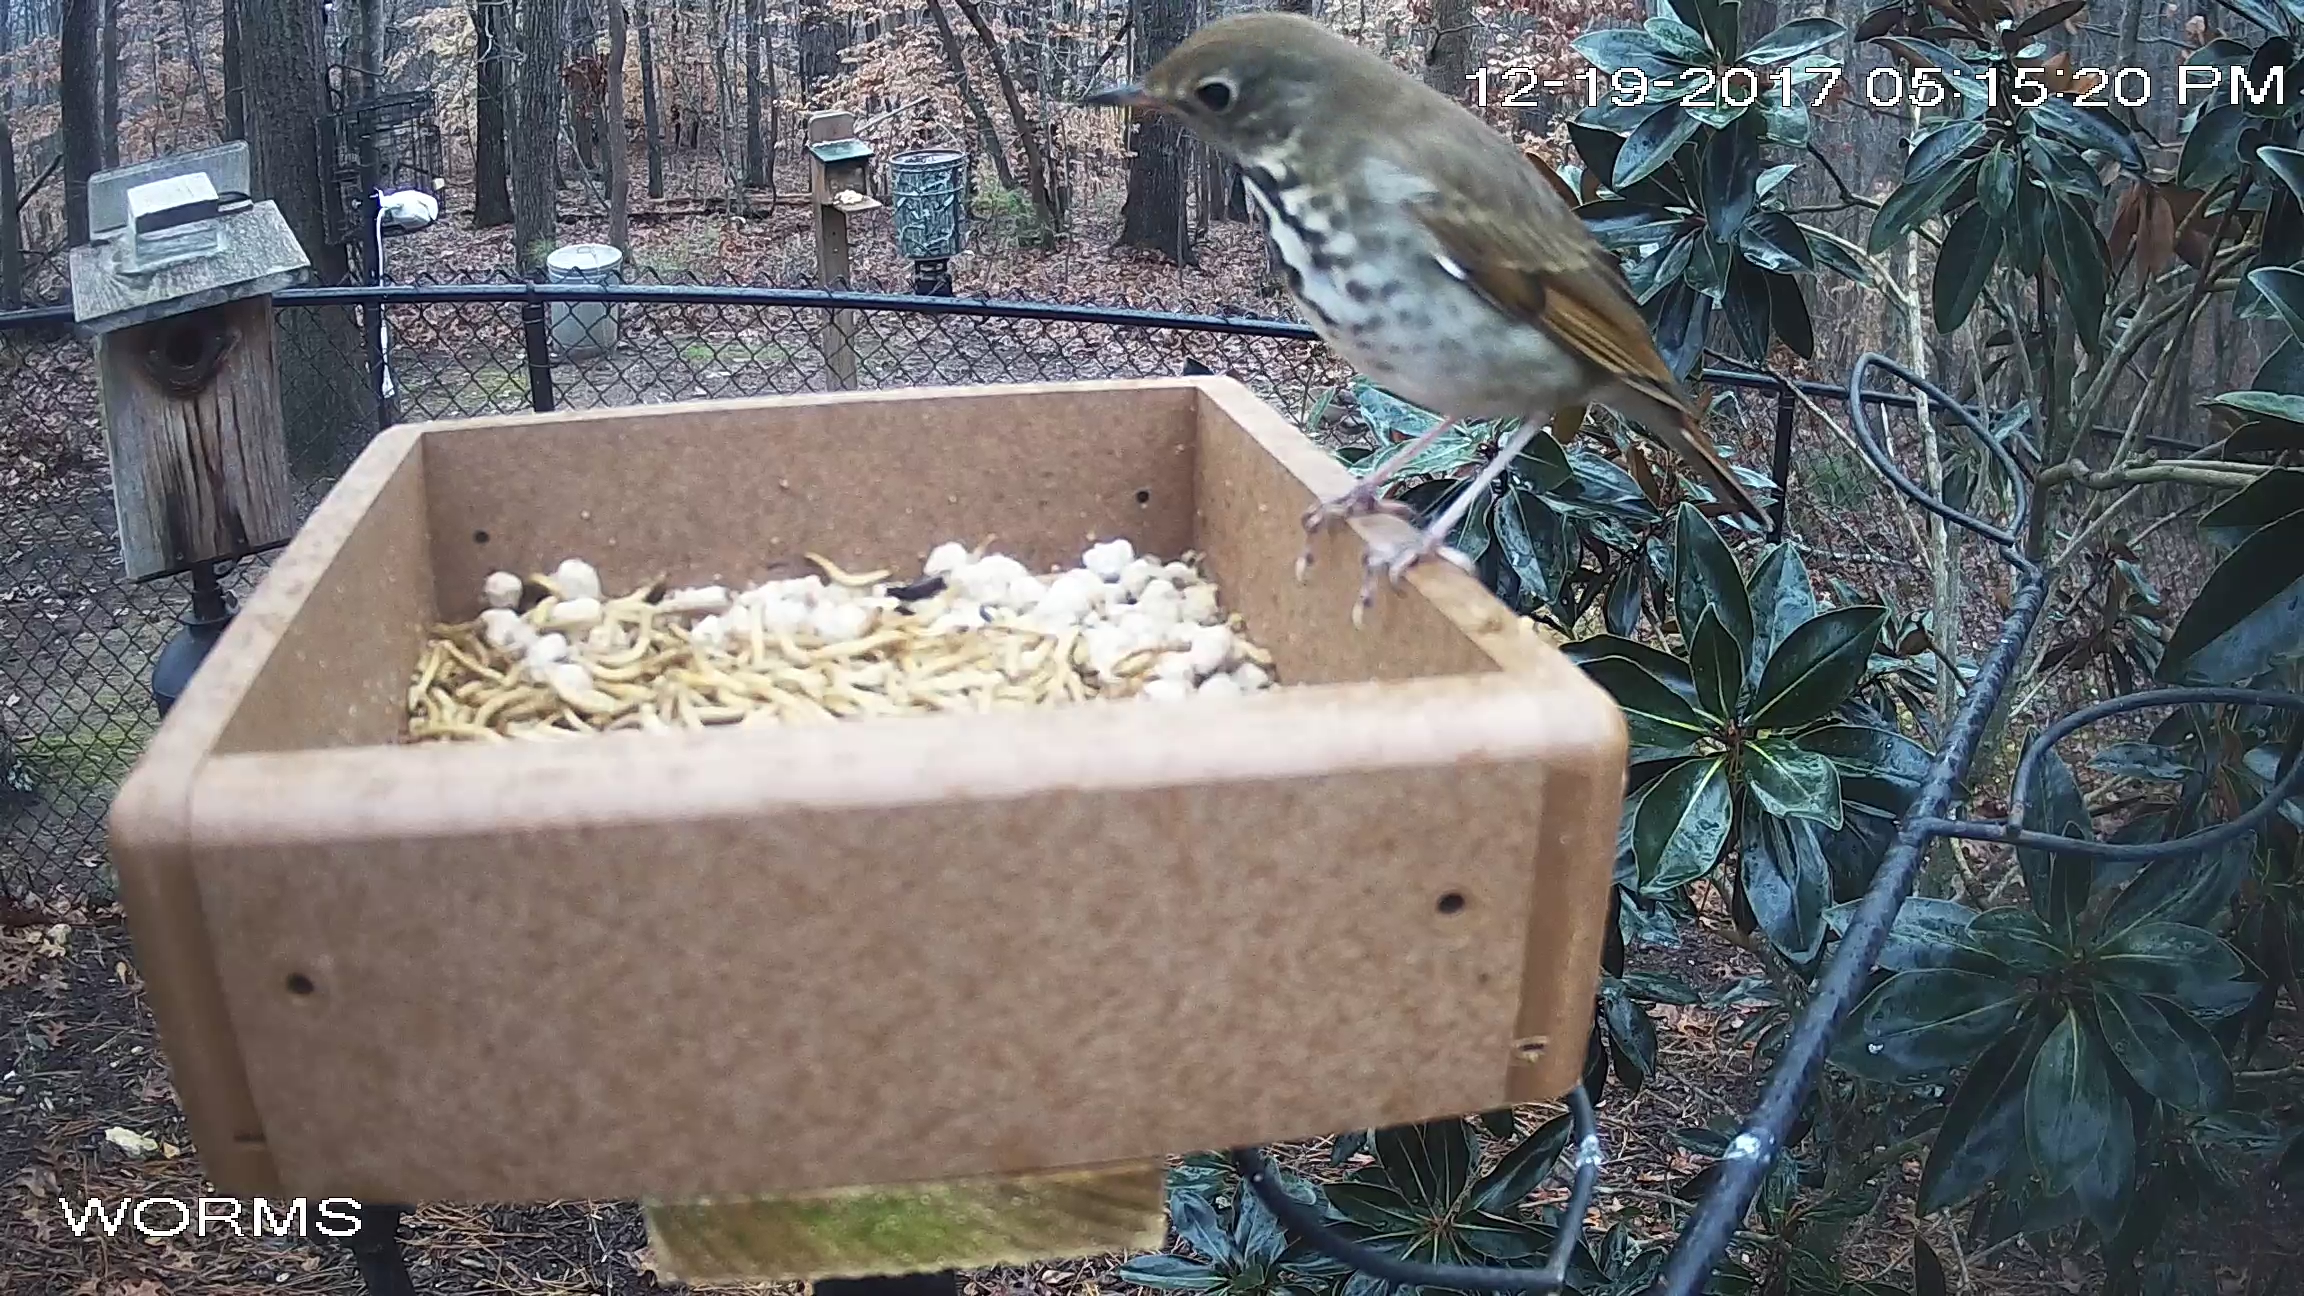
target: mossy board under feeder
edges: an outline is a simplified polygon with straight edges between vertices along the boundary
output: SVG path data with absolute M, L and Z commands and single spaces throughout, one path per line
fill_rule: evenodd
M 1129 1174 L 1169 1154 L 1323 1135 L 1555 1098 L 1578 1080 L 1597 978 L 1623 784 L 1624 722 L 1605 694 L 1462 571 L 1429 563 L 1352 627 L 1361 540 L 1344 529 L 1322 536 L 1308 581 L 1292 574 L 1306 507 L 1349 486 L 1349 473 L 1233 381 L 1198 378 L 843 394 L 403 425 L 380 434 L 280 557 L 126 781 L 112 810 L 111 845 L 171 1071 L 207 1172 L 225 1193 L 393 1201 L 620 1198 L 743 1206 L 867 1187 L 936 1198 L 950 1183 L 1087 1171 Z M 483 575 L 586 554 L 609 584 L 761 580 L 811 550 L 853 569 L 920 556 L 944 537 L 993 533 L 1002 550 L 1046 566 L 1114 534 L 1160 554 L 1195 550 L 1290 686 L 1251 696 L 492 745 L 400 745 L 408 675 L 431 623 L 473 616 Z M 1352 525 L 1378 539 L 1407 524 L 1379 516 Z

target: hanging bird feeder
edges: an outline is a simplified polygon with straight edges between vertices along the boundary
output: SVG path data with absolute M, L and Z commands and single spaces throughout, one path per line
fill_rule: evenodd
M 949 261 L 964 249 L 967 212 L 967 154 L 958 150 L 918 150 L 893 157 L 888 166 L 896 239 L 900 252 L 914 263 L 913 292 L 919 295 L 952 296 Z

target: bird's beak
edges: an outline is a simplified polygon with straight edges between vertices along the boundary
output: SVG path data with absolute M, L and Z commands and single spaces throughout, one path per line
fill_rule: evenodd
M 1082 98 L 1081 103 L 1086 106 L 1119 107 L 1150 110 L 1158 107 L 1158 101 L 1139 87 L 1132 85 L 1114 85 L 1090 94 Z

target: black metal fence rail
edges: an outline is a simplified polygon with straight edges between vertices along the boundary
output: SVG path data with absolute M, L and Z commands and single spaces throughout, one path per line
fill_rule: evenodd
M 1307 329 L 1286 321 L 1032 303 L 705 286 L 408 285 L 303 290 L 280 295 L 283 313 L 348 308 L 395 328 L 389 388 L 366 362 L 372 348 L 333 359 L 362 371 L 385 413 L 470 414 L 483 408 L 551 408 L 563 393 L 603 403 L 655 397 L 623 375 L 614 385 L 553 355 L 551 306 L 608 305 L 642 311 L 679 311 L 683 333 L 642 326 L 629 351 L 657 363 L 683 358 L 682 382 L 720 358 L 689 355 L 699 328 L 727 330 L 729 311 L 747 320 L 726 342 L 750 355 L 827 325 L 897 343 L 890 354 L 830 377 L 857 387 L 946 375 L 938 366 L 956 355 L 964 381 L 1171 374 L 1190 360 L 1213 372 L 1232 372 L 1284 407 L 1302 409 L 1314 389 L 1339 382 L 1343 372 Z M 1708 370 L 1707 382 L 1776 394 L 1773 455 L 1779 482 L 1787 481 L 1799 397 L 1844 404 L 1856 444 L 1875 471 L 1914 504 L 1991 543 L 2017 576 L 2006 617 L 1868 891 L 1772 1067 L 1762 1097 L 1731 1144 L 1715 1183 L 1685 1224 L 1655 1292 L 1696 1296 L 1723 1255 L 1821 1073 L 1833 1036 L 1865 985 L 1934 837 L 1956 836 L 2099 855 L 2181 855 L 2250 830 L 2304 784 L 2294 740 L 2264 802 L 2234 822 L 2155 846 L 2109 845 L 2026 832 L 2021 825 L 2033 768 L 2054 743 L 2080 727 L 2124 711 L 2199 701 L 2304 710 L 2304 698 L 2242 690 L 2159 690 L 2095 706 L 2046 729 L 2023 754 L 2005 822 L 1979 823 L 1951 818 L 1982 734 L 2045 608 L 2051 576 L 2024 554 L 2015 533 L 1933 498 L 1896 467 L 1871 424 L 1875 407 L 1914 407 L 1922 398 L 1967 430 L 2006 477 L 2015 518 L 2025 516 L 2028 475 L 1985 419 L 1893 361 L 1866 354 L 1841 388 L 1741 370 Z M 1278 1217 L 1322 1250 L 1377 1276 L 1467 1290 L 1556 1291 L 1581 1218 L 1566 1218 L 1562 1244 L 1542 1267 L 1448 1266 L 1444 1274 L 1386 1260 L 1338 1236 L 1281 1191 L 1254 1150 L 1239 1150 L 1235 1162 Z M 109 497 L 100 472 L 45 516 L 48 535 L 19 513 L 0 514 L 0 583 L 41 566 L 16 550 L 43 554 L 51 578 L 79 563 L 83 598 L 123 589 L 97 508 Z M 65 313 L 51 309 L 0 316 L 0 418 L 30 398 L 66 399 L 22 354 L 29 348 L 70 346 Z M 38 685 L 18 652 L 0 663 L 0 776 L 14 777 L 5 756 L 27 736 L 11 692 Z M 1579 1102 L 1571 1204 L 1587 1202 L 1601 1159 L 1588 1103 Z M 440 387 L 476 356 L 518 382 L 442 397 Z M 32 626 L 20 593 L 0 584 L 0 632 L 13 645 Z M 752 376 L 795 380 L 769 390 L 821 390 L 830 357 L 811 370 L 791 363 Z M 75 682 L 82 711 L 137 710 L 117 679 L 108 693 Z M 12 886 L 9 796 L 22 789 L 0 781 L 0 890 Z M 115 665 L 148 664 L 152 624 L 112 647 Z M 118 728 L 128 759 L 148 726 L 148 709 Z M 766 310 L 817 320 L 799 329 L 761 329 Z M 1921 396 L 1867 387 L 1873 369 L 1885 370 Z M 49 659 L 48 674 L 86 669 L 86 656 Z M 66 562 L 50 550 L 96 546 Z M 95 846 L 94 815 L 76 849 Z M 147 597 L 137 613 L 150 621 L 157 606 Z M 1775 529 L 1785 530 L 1781 489 Z M 474 328 L 494 327 L 494 346 Z M 110 789 L 96 786 L 95 812 Z

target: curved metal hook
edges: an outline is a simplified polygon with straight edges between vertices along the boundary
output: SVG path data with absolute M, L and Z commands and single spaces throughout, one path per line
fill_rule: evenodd
M 2034 565 L 2020 554 L 2018 538 L 2011 532 L 1947 504 L 1910 480 L 1886 455 L 1867 420 L 1864 382 L 1870 368 L 1881 368 L 1928 395 L 1937 405 L 1953 414 L 2005 471 L 2011 484 L 2014 517 L 2025 517 L 2029 507 L 2029 488 L 2020 467 L 1972 410 L 1905 366 L 1881 354 L 1868 352 L 1858 358 L 1850 373 L 1846 398 L 1852 430 L 1867 460 L 1895 489 L 1923 508 L 2000 546 L 2014 563 L 2029 572 Z
M 1566 1095 L 1576 1134 L 1573 1184 L 1547 1262 L 1539 1268 L 1437 1264 L 1407 1260 L 1362 1246 L 1331 1229 L 1313 1209 L 1291 1197 L 1277 1181 L 1270 1163 L 1260 1148 L 1234 1149 L 1229 1159 L 1246 1184 L 1283 1225 L 1319 1252 L 1360 1272 L 1395 1283 L 1474 1292 L 1554 1292 L 1566 1287 L 1568 1267 L 1582 1235 L 1583 1221 L 1591 1202 L 1603 1157 L 1594 1107 L 1581 1083 Z
M 2229 822 L 2173 840 L 2153 843 L 2113 843 L 2031 831 L 2022 825 L 2039 762 L 2065 737 L 2104 718 L 2150 707 L 2205 704 L 2265 707 L 2304 714 L 2304 696 L 2232 687 L 2196 687 L 2153 690 L 2100 703 L 2067 715 L 2031 740 L 2017 768 L 2006 818 L 1997 822 L 1933 819 L 1922 821 L 1923 828 L 1935 834 L 2116 860 L 2143 861 L 2199 853 L 2249 834 L 2304 788 L 2304 762 L 2296 758 L 2304 745 L 2304 723 L 2292 728 L 2275 782 L 2258 803 Z

